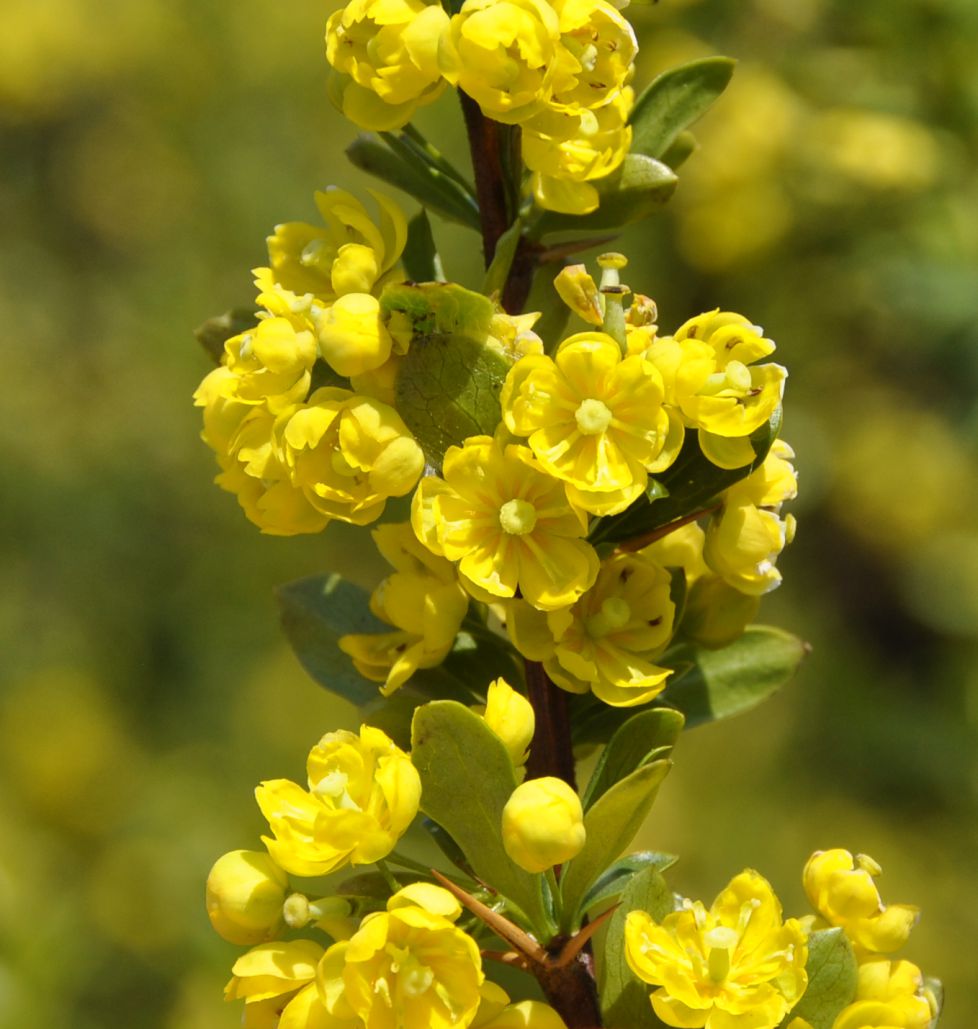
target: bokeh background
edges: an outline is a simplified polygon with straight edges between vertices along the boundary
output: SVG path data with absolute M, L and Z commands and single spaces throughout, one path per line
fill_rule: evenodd
M 280 638 L 272 592 L 274 584 L 335 567 L 369 585 L 378 567 L 341 527 L 298 541 L 262 538 L 218 489 L 189 395 L 209 366 L 190 334 L 205 317 L 252 299 L 248 269 L 263 261 L 263 239 L 277 221 L 313 217 L 312 191 L 329 183 L 364 185 L 340 155 L 353 132 L 327 105 L 321 37 L 328 6 L 317 0 L 4 0 L 0 46 L 0 312 L 3 329 L 0 507 L 0 1025 L 212 1029 L 236 1025 L 240 1014 L 219 997 L 235 950 L 211 934 L 202 907 L 203 878 L 218 853 L 255 843 L 261 824 L 250 793 L 260 778 L 301 775 L 306 748 L 322 733 L 354 718 L 307 679 Z M 978 848 L 978 175 L 978 8 L 972 0 L 666 0 L 630 10 L 642 39 L 637 85 L 682 59 L 723 52 L 741 60 L 730 91 L 696 130 L 702 146 L 683 169 L 677 197 L 660 218 L 625 236 L 631 285 L 656 297 L 665 329 L 716 305 L 747 313 L 774 337 L 791 372 L 785 433 L 801 466 L 798 539 L 782 560 L 786 586 L 765 602 L 761 617 L 807 637 L 814 650 L 798 679 L 762 710 L 685 736 L 645 841 L 683 855 L 672 882 L 707 899 L 745 865 L 763 870 L 795 913 L 803 909 L 799 869 L 811 849 L 837 845 L 874 854 L 884 866 L 883 896 L 925 909 L 906 954 L 947 982 L 946 1029 L 971 1029 L 978 1009 L 976 855 Z M 475 283 L 474 240 L 436 226 L 451 277 Z M 449 97 L 420 121 L 448 150 L 459 152 L 459 120 Z

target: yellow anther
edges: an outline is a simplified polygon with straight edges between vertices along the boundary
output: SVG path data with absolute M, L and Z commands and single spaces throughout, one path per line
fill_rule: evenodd
M 577 409 L 575 413 L 575 419 L 581 432 L 586 435 L 597 435 L 605 431 L 611 423 L 613 416 L 611 410 L 600 400 L 590 398 L 584 400 Z

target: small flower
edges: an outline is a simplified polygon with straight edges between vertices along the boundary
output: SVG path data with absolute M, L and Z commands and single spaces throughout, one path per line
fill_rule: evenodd
M 374 912 L 363 919 L 357 932 L 347 941 L 336 943 L 325 952 L 316 975 L 320 999 L 333 1020 L 352 1020 L 354 1025 L 379 1029 L 465 1029 L 477 1015 L 484 980 L 479 949 L 474 939 L 452 924 L 462 911 L 452 895 L 441 887 L 420 883 L 402 889 L 389 898 L 386 911 Z
M 286 779 L 263 782 L 256 791 L 258 804 L 269 823 L 274 838 L 262 837 L 272 857 L 282 868 L 299 876 L 321 876 L 347 864 L 370 864 L 388 855 L 414 818 L 420 802 L 420 779 L 410 759 L 381 730 L 364 725 L 358 734 L 343 730 L 327 734 L 310 752 L 307 763 L 309 791 Z
M 905 904 L 883 905 L 875 881 L 882 870 L 874 860 L 866 855 L 854 855 L 843 849 L 815 852 L 806 864 L 803 875 L 804 888 L 813 907 L 830 925 L 842 927 L 853 943 L 859 956 L 891 953 L 904 945 L 919 917 L 919 908 Z
M 533 737 L 535 726 L 535 714 L 532 706 L 526 698 L 512 689 L 504 679 L 498 678 L 489 685 L 485 710 L 482 716 L 487 725 L 502 740 L 515 766 L 520 767 L 526 764 L 529 745 Z
M 356 376 L 377 369 L 388 361 L 394 344 L 391 336 L 381 320 L 379 302 L 376 297 L 364 292 L 350 292 L 336 299 L 323 314 L 317 324 L 320 351 L 324 359 L 339 375 L 347 377 Z
M 769 592 L 781 583 L 781 575 L 775 565 L 777 557 L 794 536 L 795 522 L 793 516 L 780 517 L 781 505 L 797 495 L 797 479 L 791 461 L 795 454 L 785 442 L 776 440 L 761 467 L 722 494 L 720 510 L 707 525 L 704 548 L 704 557 L 709 567 L 737 591 L 756 596 Z
M 554 358 L 543 356 L 523 358 L 509 372 L 501 396 L 504 420 L 511 433 L 525 437 L 544 470 L 581 491 L 612 492 L 646 484 L 649 471 L 671 463 L 673 455 L 664 453 L 669 420 L 662 408 L 662 380 L 654 366 L 637 356 L 623 358 L 617 343 L 603 332 L 589 331 L 573 335 L 562 343 Z
M 377 617 L 395 627 L 396 632 L 342 636 L 339 641 L 340 648 L 352 657 L 359 672 L 367 678 L 385 683 L 380 692 L 388 697 L 419 668 L 429 668 L 440 664 L 451 650 L 468 608 L 469 598 L 458 582 L 454 567 L 448 560 L 433 554 L 419 542 L 409 523 L 380 525 L 372 534 L 380 552 L 396 570 L 380 583 L 371 596 L 370 608 Z
M 602 107 L 619 95 L 631 78 L 634 70 L 633 63 L 638 51 L 637 41 L 631 24 L 617 9 L 605 0 L 556 0 L 554 8 L 558 15 L 561 37 L 551 103 L 574 109 Z
M 325 949 L 309 939 L 265 943 L 254 947 L 236 961 L 232 968 L 233 977 L 225 988 L 225 1000 L 244 999 L 247 1005 L 292 994 L 314 981 L 317 967 Z
M 266 317 L 259 321 L 254 329 L 230 338 L 225 345 L 225 365 L 232 374 L 222 380 L 225 396 L 246 404 L 265 404 L 273 411 L 305 399 L 311 379 L 311 370 L 317 355 L 316 339 L 310 328 L 297 330 L 293 321 L 283 317 Z
M 206 909 L 212 925 L 221 937 L 231 943 L 250 946 L 273 939 L 283 927 L 283 907 L 288 887 L 288 875 L 264 852 L 237 850 L 225 854 L 215 862 L 208 876 L 206 887 Z
M 782 908 L 769 883 L 755 871 L 746 870 L 729 883 L 708 911 L 701 902 L 685 901 L 681 910 L 666 915 L 659 924 L 644 911 L 631 911 L 625 919 L 626 961 L 638 977 L 656 988 L 650 997 L 657 1017 L 668 1025 L 678 1027 L 698 1026 L 707 1029 L 775 1029 L 806 989 L 807 942 L 802 926 L 796 919 L 782 920 Z
M 595 327 L 600 327 L 604 321 L 605 300 L 594 280 L 588 272 L 584 264 L 567 265 L 559 272 L 554 281 L 554 286 L 561 299 L 574 314 Z
M 477 435 L 446 451 L 442 479 L 431 476 L 421 480 L 413 500 L 412 521 L 417 536 L 433 551 L 457 563 L 465 585 L 498 597 L 514 597 L 518 591 L 537 608 L 551 610 L 573 603 L 593 582 L 600 564 L 592 547 L 585 541 L 586 519 L 569 504 L 562 484 L 544 473 L 527 448 Z
M 581 801 L 574 790 L 563 780 L 553 777 L 543 777 L 526 781 L 515 789 L 504 807 L 502 817 L 502 838 L 507 854 L 518 866 L 531 873 L 543 872 L 576 856 L 583 848 L 586 838 Z
M 448 16 L 439 4 L 427 5 L 420 0 L 352 0 L 345 7 L 333 13 L 327 22 L 326 43 L 327 59 L 339 75 L 331 90 L 340 110 L 359 127 L 378 131 L 398 128 L 410 120 L 417 108 L 435 100 L 444 86 L 437 60 L 438 40 L 448 24 Z
M 465 0 L 458 14 L 452 17 L 449 28 L 440 39 L 439 63 L 445 78 L 477 101 L 485 115 L 497 121 L 512 124 L 524 121 L 549 99 L 560 35 L 559 19 L 552 7 L 543 0 Z
M 504 990 L 494 982 L 485 979 L 481 991 L 481 1003 L 472 1025 L 472 1029 L 567 1029 L 566 1025 L 554 1009 L 541 1001 L 527 1000 L 513 1004 Z

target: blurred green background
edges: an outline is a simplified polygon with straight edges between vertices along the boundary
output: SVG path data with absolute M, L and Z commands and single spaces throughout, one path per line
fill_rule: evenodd
M 328 6 L 308 0 L 275 5 L 249 0 L 5 0 L 0 39 L 0 314 L 5 325 L 0 587 L 0 1025 L 212 1029 L 238 1024 L 239 1012 L 219 996 L 236 950 L 211 934 L 202 908 L 203 881 L 212 859 L 229 848 L 255 846 L 261 825 L 250 791 L 262 777 L 301 777 L 305 752 L 320 734 L 354 718 L 307 680 L 278 635 L 273 585 L 335 567 L 368 584 L 378 567 L 341 526 L 298 541 L 262 538 L 210 481 L 215 471 L 189 396 L 209 365 L 189 333 L 205 317 L 252 298 L 248 269 L 264 261 L 263 239 L 277 221 L 313 217 L 312 191 L 329 183 L 363 186 L 340 154 L 353 132 L 327 105 L 321 37 Z M 972 0 L 666 0 L 629 11 L 642 37 L 637 86 L 680 59 L 722 52 L 741 59 L 731 89 L 696 130 L 702 146 L 682 170 L 679 193 L 662 217 L 626 235 L 630 285 L 657 298 L 664 330 L 714 305 L 741 311 L 765 327 L 790 370 L 785 436 L 799 451 L 799 538 L 782 559 L 785 587 L 766 601 L 761 617 L 806 636 L 815 648 L 797 681 L 757 713 L 685 736 L 644 842 L 682 854 L 673 884 L 706 900 L 745 865 L 764 871 L 793 913 L 803 910 L 799 871 L 810 850 L 838 845 L 871 853 L 884 865 L 883 897 L 924 908 L 906 955 L 947 983 L 946 1029 L 971 1029 L 978 1011 L 976 853 L 978 846 L 978 460 L 978 8 Z M 475 284 L 475 241 L 436 226 L 450 276 Z M 461 125 L 449 96 L 420 118 L 421 127 L 455 153 Z

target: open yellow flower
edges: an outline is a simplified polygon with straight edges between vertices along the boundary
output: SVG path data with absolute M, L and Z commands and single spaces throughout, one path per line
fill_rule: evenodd
M 463 582 L 496 597 L 514 597 L 518 590 L 529 603 L 544 611 L 571 605 L 593 582 L 600 562 L 586 539 L 586 518 L 569 504 L 562 484 L 545 473 L 527 448 L 482 435 L 467 439 L 461 447 L 450 447 L 444 457 L 443 478 L 431 476 L 421 480 L 413 500 L 412 521 L 416 534 L 431 550 L 457 563 Z
M 331 90 L 340 98 L 339 107 L 345 115 L 361 127 L 378 131 L 398 128 L 410 120 L 417 108 L 436 99 L 444 84 L 437 62 L 438 39 L 448 24 L 448 16 L 439 4 L 427 5 L 421 0 L 352 0 L 345 7 L 332 13 L 327 23 L 326 40 L 327 58 L 334 69 L 347 79 Z
M 278 410 L 304 399 L 311 381 L 311 370 L 317 356 L 316 340 L 310 328 L 297 330 L 292 320 L 281 317 L 267 317 L 258 321 L 255 328 L 230 338 L 225 345 L 225 365 L 232 375 L 222 380 L 224 395 L 245 404 L 265 404 L 271 410 Z
M 401 889 L 389 899 L 386 911 L 371 913 L 349 940 L 332 945 L 323 956 L 316 976 L 320 997 L 329 1014 L 339 1022 L 351 1019 L 355 1025 L 378 1029 L 462 1029 L 472 1023 L 480 1006 L 483 977 L 480 951 L 474 939 L 453 924 L 462 910 L 449 892 L 434 885 L 419 883 Z
M 631 23 L 611 4 L 603 0 L 556 0 L 554 7 L 558 15 L 561 37 L 551 103 L 574 109 L 601 107 L 612 100 L 625 88 L 633 73 L 633 62 L 639 49 Z
M 409 523 L 380 525 L 372 534 L 380 552 L 396 570 L 380 583 L 371 596 L 370 607 L 376 616 L 396 628 L 396 632 L 342 636 L 339 641 L 340 648 L 352 657 L 359 672 L 367 678 L 385 683 L 380 692 L 387 697 L 398 688 L 419 668 L 429 668 L 440 664 L 451 650 L 468 608 L 469 598 L 458 582 L 454 567 L 451 562 L 430 552 L 416 537 Z
M 559 20 L 553 8 L 543 0 L 465 0 L 458 14 L 452 17 L 449 28 L 440 39 L 439 64 L 446 79 L 477 101 L 484 113 L 492 119 L 509 124 L 522 122 L 549 99 L 560 33 Z
M 507 629 L 517 649 L 528 659 L 542 661 L 550 679 L 562 688 L 575 693 L 590 692 L 611 706 L 629 707 L 647 702 L 662 692 L 672 671 L 654 664 L 673 636 L 675 609 L 671 596 L 671 576 L 661 565 L 639 554 L 619 554 L 603 562 L 594 586 L 572 608 L 543 615 L 519 603 L 507 606 Z
M 389 854 L 418 811 L 421 790 L 419 776 L 410 759 L 381 730 L 364 725 L 358 734 L 343 730 L 326 734 L 310 752 L 307 763 L 309 791 L 286 779 L 263 782 L 256 790 L 257 803 L 269 823 L 274 838 L 262 837 L 273 859 L 285 870 L 300 876 L 322 876 L 348 863 L 358 864 L 373 863 Z
M 804 888 L 811 904 L 830 925 L 842 927 L 853 943 L 859 956 L 891 953 L 904 945 L 919 917 L 919 908 L 907 904 L 884 905 L 874 881 L 881 873 L 881 867 L 867 855 L 854 855 L 843 849 L 815 852 L 806 864 L 803 875 Z
M 339 388 L 325 387 L 314 392 L 308 402 L 289 416 L 282 429 L 283 453 L 294 483 L 314 509 L 329 517 L 359 525 L 370 524 L 382 513 L 388 498 L 407 494 L 416 483 L 424 467 L 424 458 L 420 447 L 394 409 L 380 402 Z
M 380 192 L 370 191 L 378 207 L 379 221 L 375 222 L 361 202 L 347 191 L 331 186 L 325 191 L 315 193 L 315 202 L 325 224 L 321 227 L 297 221 L 278 225 L 267 241 L 271 269 L 276 284 L 299 295 L 308 293 L 328 301 L 349 292 L 375 292 L 386 274 L 394 268 L 403 250 L 407 236 L 407 220 L 396 203 Z
M 657 369 L 639 356 L 623 358 L 617 343 L 610 336 L 596 330 L 573 335 L 562 343 L 554 358 L 533 355 L 518 362 L 509 372 L 500 398 L 506 427 L 516 435 L 525 437 L 544 470 L 583 491 L 612 492 L 647 483 L 648 471 L 667 466 L 675 456 L 664 452 L 669 420 L 662 408 L 663 384 Z
M 244 999 L 248 1005 L 288 995 L 313 982 L 319 962 L 324 953 L 324 948 L 311 940 L 296 940 L 271 942 L 258 945 L 237 959 L 232 968 L 233 977 L 224 989 L 226 1000 Z
M 486 979 L 481 988 L 481 1002 L 475 1020 L 471 1023 L 472 1029 L 567 1029 L 565 1023 L 553 1008 L 543 1002 L 530 1000 L 521 1001 L 514 1004 L 504 990 L 498 984 Z
M 802 995 L 806 987 L 807 944 L 804 929 L 796 919 L 782 920 L 782 908 L 769 883 L 754 870 L 747 870 L 732 879 L 708 911 L 700 901 L 685 902 L 681 910 L 667 914 L 660 924 L 644 911 L 631 911 L 625 919 L 626 961 L 638 977 L 656 988 L 650 997 L 656 1016 L 669 1026 L 711 1029 L 774 1029 Z

